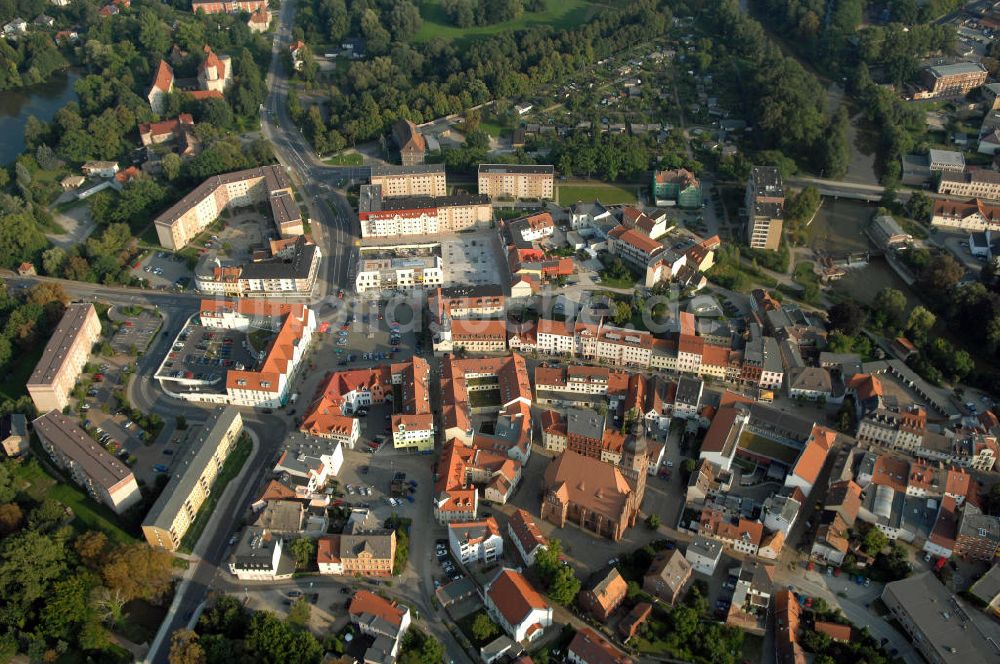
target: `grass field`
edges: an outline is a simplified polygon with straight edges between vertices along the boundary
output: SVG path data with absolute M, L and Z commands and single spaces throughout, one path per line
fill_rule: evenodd
M 350 166 L 359 166 L 363 164 L 363 158 L 361 154 L 357 153 L 348 153 L 346 154 L 340 154 L 324 159 L 324 163 L 331 165 Z
M 26 384 L 41 356 L 44 349 L 44 344 L 38 344 L 30 350 L 19 354 L 11 367 L 8 375 L 0 386 L 0 397 L 8 399 L 15 400 L 27 394 Z
M 546 10 L 541 12 L 525 12 L 517 19 L 485 26 L 475 26 L 468 28 L 460 28 L 451 23 L 441 6 L 441 0 L 425 0 L 419 4 L 423 24 L 412 41 L 425 42 L 435 38 L 440 38 L 451 41 L 469 42 L 510 30 L 517 30 L 539 25 L 549 25 L 557 29 L 571 28 L 583 24 L 592 18 L 603 7 L 587 0 L 549 0 Z
M 581 201 L 590 202 L 597 200 L 604 204 L 634 204 L 637 200 L 635 185 L 594 184 L 583 186 L 577 186 L 557 185 L 557 195 L 558 203 L 565 206 Z
M 79 531 L 96 530 L 103 532 L 114 542 L 125 544 L 133 542 L 134 538 L 125 530 L 115 514 L 105 506 L 95 502 L 74 485 L 67 483 L 62 479 L 57 479 L 45 471 L 37 461 L 31 460 L 18 465 L 14 476 L 19 483 L 18 489 L 39 502 L 47 497 L 57 500 L 71 508 L 75 516 L 74 525 Z M 40 448 L 34 448 L 34 452 L 43 453 Z

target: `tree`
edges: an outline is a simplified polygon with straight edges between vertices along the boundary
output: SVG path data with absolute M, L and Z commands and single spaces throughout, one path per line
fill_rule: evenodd
M 661 519 L 657 513 L 652 513 L 647 517 L 646 522 L 646 526 L 651 530 L 657 530 L 661 524 Z
M 20 506 L 16 503 L 5 503 L 0 505 L 0 536 L 5 537 L 19 530 L 23 522 L 23 513 Z
M 430 638 L 418 628 L 412 626 L 404 635 L 399 654 L 399 664 L 422 664 L 442 662 L 445 657 L 444 647 L 439 640 Z
M 176 630 L 171 637 L 171 643 L 168 658 L 169 664 L 204 664 L 206 660 L 205 652 L 200 643 L 198 635 L 194 632 L 189 630 Z
M 15 269 L 21 262 L 36 262 L 49 244 L 47 239 L 38 227 L 33 217 L 27 213 L 20 213 L 0 216 L 0 266 Z
M 152 600 L 160 597 L 168 591 L 172 580 L 172 556 L 165 551 L 154 549 L 143 543 L 136 543 L 119 548 L 104 564 L 101 569 L 101 575 L 109 589 L 120 591 L 127 600 L 140 599 Z
M 621 326 L 628 322 L 632 318 L 633 312 L 631 305 L 627 302 L 617 302 L 615 306 L 615 311 L 613 319 L 616 326 Z
M 934 203 L 932 199 L 921 191 L 915 191 L 911 195 L 904 208 L 904 211 L 907 216 L 918 221 L 925 222 L 929 222 L 932 216 Z
M 875 556 L 887 546 L 889 541 L 884 533 L 876 527 L 871 527 L 865 535 L 862 541 L 862 547 L 867 554 L 871 556 Z
M 43 252 L 42 257 L 42 266 L 45 273 L 51 276 L 58 276 L 66 260 L 67 256 L 66 252 L 61 247 L 53 247 Z
M 831 329 L 839 330 L 850 336 L 857 335 L 866 321 L 867 316 L 863 308 L 852 300 L 846 300 L 836 304 L 829 309 L 828 316 Z
M 304 596 L 298 598 L 292 605 L 287 616 L 286 621 L 288 624 L 299 629 L 308 629 L 311 618 L 311 605 Z
M 97 531 L 86 531 L 80 535 L 74 540 L 73 547 L 83 564 L 91 570 L 98 570 L 103 563 L 108 549 L 108 541 L 107 537 L 103 532 Z
M 113 628 L 121 625 L 125 618 L 124 609 L 126 599 L 120 591 L 101 586 L 94 589 L 91 599 L 91 604 L 99 621 L 103 624 Z
M 176 153 L 170 152 L 165 155 L 161 161 L 161 165 L 165 177 L 172 182 L 176 180 L 180 175 L 182 167 L 182 160 Z
M 881 316 L 886 323 L 892 326 L 897 326 L 901 325 L 903 316 L 907 303 L 906 296 L 900 291 L 896 289 L 887 287 L 880 290 L 876 295 L 873 301 L 872 307 L 875 314 Z
M 255 656 L 252 660 L 265 664 L 284 664 L 289 661 L 304 664 L 313 664 L 318 663 L 323 654 L 322 647 L 311 633 L 293 629 L 270 612 L 260 611 L 253 615 L 246 636 L 246 649 Z
M 471 626 L 471 631 L 474 638 L 477 642 L 486 643 L 499 633 L 499 628 L 490 618 L 485 612 L 481 611 L 475 617 Z
M 293 541 L 290 546 L 290 550 L 296 561 L 296 567 L 299 569 L 307 569 L 312 565 L 315 560 L 317 544 L 314 539 L 307 537 L 303 537 Z
M 944 297 L 954 288 L 965 273 L 965 269 L 949 254 L 935 254 L 920 274 L 918 281 L 921 287 L 927 290 L 932 297 Z
M 906 326 L 906 330 L 912 340 L 920 346 L 926 339 L 928 334 L 936 321 L 936 316 L 923 306 L 917 305 L 910 313 Z

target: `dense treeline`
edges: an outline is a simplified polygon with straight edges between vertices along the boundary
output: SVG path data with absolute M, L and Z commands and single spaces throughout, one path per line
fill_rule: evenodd
M 471 44 L 463 48 L 439 39 L 419 44 L 391 41 L 381 57 L 369 38 L 366 48 L 372 59 L 352 62 L 330 89 L 329 115 L 317 118 L 329 132 L 334 127 L 348 145 L 373 139 L 385 134 L 392 123 L 404 117 L 417 123 L 460 111 L 496 98 L 518 99 L 528 96 L 540 86 L 570 75 L 628 44 L 644 41 L 665 34 L 670 22 L 670 12 L 653 0 L 641 0 L 624 8 L 603 10 L 593 21 L 573 30 L 555 31 L 548 27 L 538 27 L 516 32 L 506 32 Z M 323 7 L 342 3 L 338 0 L 321 0 L 314 13 L 322 25 Z M 303 125 L 307 119 L 300 106 L 295 121 Z
M 700 17 L 713 36 L 711 48 L 714 61 L 730 62 L 742 84 L 745 118 L 758 128 L 754 134 L 760 148 L 776 148 L 799 164 L 817 172 L 835 176 L 845 172 L 849 156 L 847 144 L 848 119 L 842 112 L 829 119 L 825 111 L 826 93 L 820 82 L 794 59 L 783 55 L 779 47 L 768 38 L 760 24 L 741 10 L 738 0 L 711 0 L 700 6 Z
M 113 643 L 110 631 L 121 627 L 128 619 L 128 603 L 137 600 L 159 602 L 168 595 L 173 577 L 171 555 L 139 543 L 112 543 L 103 532 L 74 530 L 72 510 L 56 499 L 22 493 L 18 464 L 28 465 L 24 470 L 34 478 L 43 474 L 34 461 L 4 460 L 0 465 L 0 617 L 0 659 L 7 662 L 17 653 L 23 653 L 32 661 L 57 661 L 61 656 L 72 652 L 88 661 L 117 662 L 131 661 L 131 656 Z
M 13 359 L 45 343 L 47 336 L 63 315 L 68 298 L 58 285 L 40 284 L 29 290 L 21 296 L 15 296 L 9 293 L 4 282 L 0 287 L 0 320 L 4 321 L 0 331 L 0 377 L 4 377 Z
M 452 23 L 461 28 L 487 25 L 517 19 L 526 11 L 535 12 L 545 10 L 545 0 L 528 0 L 524 2 L 520 0 L 442 0 L 442 9 Z
M 391 43 L 408 40 L 419 30 L 422 20 L 417 6 L 409 0 L 316 0 L 311 3 L 300 3 L 296 18 L 296 37 L 310 44 L 332 44 L 338 47 L 346 36 L 362 36 L 365 40 L 365 49 L 368 54 L 379 55 L 387 53 Z

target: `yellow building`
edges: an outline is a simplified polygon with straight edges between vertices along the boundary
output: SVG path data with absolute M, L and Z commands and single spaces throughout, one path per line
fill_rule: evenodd
M 38 411 L 44 413 L 53 410 L 62 411 L 69 403 L 69 396 L 89 358 L 93 345 L 100 339 L 101 325 L 94 306 L 89 303 L 74 303 L 69 306 L 46 346 L 40 359 L 28 381 L 27 388 Z

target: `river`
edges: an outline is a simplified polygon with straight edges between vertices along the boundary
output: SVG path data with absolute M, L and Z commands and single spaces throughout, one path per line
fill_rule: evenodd
M 33 115 L 46 122 L 50 121 L 58 110 L 70 102 L 78 100 L 73 86 L 81 76 L 74 71 L 56 72 L 47 82 L 41 84 L 0 93 L 0 138 L 0 164 L 10 164 L 24 149 L 24 129 L 28 116 Z
M 878 205 L 853 200 L 824 197 L 822 206 L 807 231 L 807 245 L 814 250 L 825 251 L 837 254 L 867 250 L 871 243 L 864 232 Z M 920 300 L 882 257 L 874 257 L 867 266 L 848 270 L 846 276 L 833 284 L 832 289 L 847 293 L 855 300 L 869 305 L 880 289 L 887 287 L 898 289 L 905 294 L 911 306 L 918 304 Z

